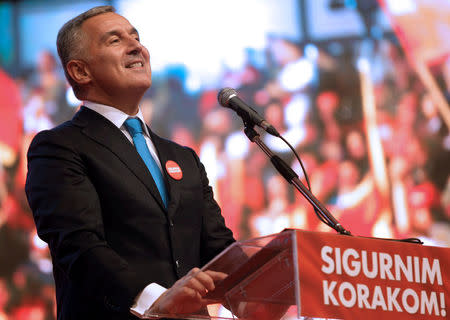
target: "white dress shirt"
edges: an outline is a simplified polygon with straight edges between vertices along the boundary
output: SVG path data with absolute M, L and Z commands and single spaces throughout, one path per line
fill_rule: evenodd
M 124 122 L 129 118 L 139 118 L 145 125 L 145 123 L 140 107 L 138 112 L 135 116 L 131 116 L 116 108 L 84 100 L 83 105 L 92 110 L 102 115 L 120 129 L 130 142 L 133 143 L 132 137 L 125 127 Z M 131 307 L 130 312 L 138 316 L 143 316 L 145 311 L 159 298 L 161 294 L 168 290 L 156 283 L 151 283 L 145 287 L 143 291 L 136 297 L 134 305 Z M 144 132 L 143 133 L 144 137 L 151 154 L 155 160 L 161 171 L 163 170 L 154 145 L 150 138 L 150 135 L 147 126 L 143 125 Z

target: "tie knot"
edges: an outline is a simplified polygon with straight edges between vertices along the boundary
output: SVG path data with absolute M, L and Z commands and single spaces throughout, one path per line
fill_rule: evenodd
M 124 124 L 131 135 L 133 136 L 137 134 L 142 134 L 143 132 L 142 126 L 140 120 L 136 118 L 130 118 L 126 120 Z

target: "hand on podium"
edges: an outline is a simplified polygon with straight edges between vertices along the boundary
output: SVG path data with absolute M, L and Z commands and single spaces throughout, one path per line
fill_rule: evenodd
M 215 289 L 215 282 L 226 278 L 227 274 L 210 270 L 202 271 L 198 268 L 194 268 L 189 271 L 189 273 L 179 280 L 170 288 L 163 293 L 145 313 L 145 315 L 154 314 L 165 314 L 169 315 L 182 314 L 189 314 L 198 311 L 207 305 L 207 300 L 202 298 L 209 292 Z

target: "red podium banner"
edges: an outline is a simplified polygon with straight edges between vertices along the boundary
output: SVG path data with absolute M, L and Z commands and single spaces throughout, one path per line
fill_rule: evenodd
M 414 318 L 427 319 L 448 319 L 448 307 L 450 303 L 450 249 L 426 246 L 411 243 L 302 231 L 296 231 L 301 314 L 305 316 L 346 319 L 393 319 L 397 320 Z
M 280 233 L 234 243 L 203 267 L 203 271 L 210 270 L 227 274 L 227 278 L 217 283 L 215 290 L 208 292 L 204 297 L 208 302 L 209 315 L 198 312 L 190 314 L 148 314 L 146 319 L 172 318 L 197 320 L 202 319 L 272 319 L 299 319 L 303 316 L 316 318 L 380 320 L 426 319 L 449 320 L 450 288 L 450 248 L 424 246 L 420 244 L 290 229 L 286 229 Z M 230 314 L 224 314 L 218 311 L 227 309 Z

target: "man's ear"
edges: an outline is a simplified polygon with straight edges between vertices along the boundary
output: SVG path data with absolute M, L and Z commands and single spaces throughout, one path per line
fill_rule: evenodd
M 67 71 L 71 78 L 77 83 L 81 85 L 85 85 L 89 83 L 92 79 L 89 71 L 87 66 L 85 62 L 81 60 L 70 60 L 67 64 Z

